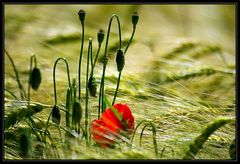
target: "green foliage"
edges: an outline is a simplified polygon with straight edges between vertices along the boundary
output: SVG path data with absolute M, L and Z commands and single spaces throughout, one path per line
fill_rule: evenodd
M 35 114 L 40 112 L 44 109 L 49 107 L 50 106 L 39 103 L 31 103 L 29 107 L 28 104 L 26 101 L 22 101 L 12 100 L 5 99 L 5 106 L 6 110 L 4 120 L 4 129 L 6 130 L 14 126 L 25 119 Z
M 186 153 L 183 159 L 194 159 L 195 156 L 199 151 L 202 147 L 202 146 L 213 132 L 214 132 L 219 128 L 232 121 L 233 121 L 233 119 L 225 118 L 220 118 L 218 119 L 217 119 L 212 123 L 205 128 L 200 135 L 196 138 L 192 144 L 190 144 L 189 149 Z

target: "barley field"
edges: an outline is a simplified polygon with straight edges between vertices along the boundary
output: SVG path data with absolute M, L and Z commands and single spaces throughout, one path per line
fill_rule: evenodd
M 4 4 L 4 110 L 4 139 L 3 156 L 5 160 L 57 160 L 196 160 L 236 160 L 236 153 L 236 93 L 235 88 L 236 70 L 236 25 L 236 4 L 151 4 L 134 5 L 126 4 L 30 4 Z M 127 118 L 123 135 L 118 130 L 113 134 L 104 136 L 92 133 L 94 120 L 104 120 L 108 128 Z M 123 104 L 131 113 L 118 115 L 119 109 L 113 104 Z M 111 124 L 107 124 L 104 117 L 111 112 L 115 113 L 110 116 L 119 118 L 110 120 Z M 104 145 L 96 137 L 111 141 Z M 134 124 L 129 124 L 134 118 Z

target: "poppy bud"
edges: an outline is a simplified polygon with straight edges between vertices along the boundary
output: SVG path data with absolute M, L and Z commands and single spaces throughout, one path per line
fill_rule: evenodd
M 80 21 L 83 23 L 85 19 L 86 12 L 82 9 L 80 9 L 78 13 Z
M 101 28 L 98 33 L 98 41 L 99 45 L 103 42 L 104 38 L 104 32 Z
M 135 12 L 132 16 L 132 23 L 134 27 L 135 27 L 138 22 L 139 16 L 137 12 Z
M 96 80 L 94 76 L 90 76 L 88 83 L 88 87 L 90 92 L 90 95 L 94 97 L 98 97 L 96 95 L 97 91 L 97 87 Z
M 72 122 L 75 126 L 78 122 L 79 124 L 82 117 L 82 109 L 81 105 L 79 101 L 74 101 L 73 105 L 72 118 Z
M 120 48 L 117 52 L 116 60 L 117 66 L 117 68 L 119 72 L 122 71 L 123 68 L 125 64 L 125 58 L 122 50 Z
M 39 70 L 36 66 L 32 71 L 30 75 L 30 84 L 33 89 L 36 90 L 39 88 L 41 81 L 41 75 L 40 68 Z
M 30 154 L 31 144 L 29 131 L 25 130 L 24 129 L 20 137 L 20 144 L 21 156 L 25 158 L 31 157 L 30 156 Z
M 61 116 L 59 108 L 58 109 L 57 105 L 54 105 L 52 113 L 52 121 L 57 124 L 59 125 L 60 124 Z

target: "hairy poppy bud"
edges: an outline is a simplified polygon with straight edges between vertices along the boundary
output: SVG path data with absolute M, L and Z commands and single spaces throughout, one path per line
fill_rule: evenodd
M 36 90 L 39 88 L 41 81 L 41 75 L 40 68 L 39 70 L 36 66 L 32 71 L 30 75 L 30 84 L 33 89 Z
M 74 101 L 73 105 L 72 118 L 72 123 L 75 125 L 79 123 L 80 123 L 80 121 L 82 117 L 82 109 L 81 105 L 79 101 Z
M 60 124 L 61 116 L 59 108 L 58 109 L 57 105 L 54 105 L 52 113 L 52 121 L 57 124 L 59 125 Z
M 98 97 L 96 95 L 97 91 L 97 87 L 96 80 L 94 76 L 90 76 L 88 83 L 88 87 L 90 92 L 90 95 L 94 97 Z
M 83 23 L 85 19 L 86 12 L 82 9 L 80 9 L 78 13 L 80 21 Z
M 104 32 L 101 28 L 98 33 L 98 41 L 99 45 L 103 42 L 104 38 Z
M 125 64 L 125 58 L 122 50 L 120 48 L 117 52 L 116 60 L 117 66 L 117 68 L 119 72 L 122 71 L 123 68 Z
M 31 143 L 29 131 L 24 129 L 22 132 L 22 133 L 20 137 L 20 144 L 21 156 L 25 158 L 31 157 L 30 156 Z
M 139 16 L 137 12 L 135 12 L 132 16 L 132 23 L 134 27 L 135 27 L 138 22 Z

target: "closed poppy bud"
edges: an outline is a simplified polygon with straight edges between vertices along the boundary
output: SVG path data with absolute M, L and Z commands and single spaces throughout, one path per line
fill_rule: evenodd
M 30 156 L 31 143 L 29 131 L 25 130 L 23 130 L 22 134 L 20 136 L 20 144 L 21 156 L 25 158 L 31 157 Z
M 59 108 L 58 108 L 56 104 L 53 108 L 52 115 L 52 121 L 55 123 L 59 125 L 60 124 L 61 116 Z
M 75 125 L 79 123 L 80 123 L 80 122 L 82 115 L 82 109 L 81 105 L 79 101 L 74 101 L 73 105 L 72 118 L 72 123 Z
M 134 27 L 135 27 L 138 22 L 139 16 L 137 12 L 135 12 L 132 16 L 132 23 Z
M 88 87 L 90 92 L 90 95 L 94 97 L 98 97 L 96 95 L 97 91 L 97 87 L 96 80 L 94 76 L 90 76 L 88 83 Z
M 122 50 L 120 48 L 117 52 L 116 60 L 117 66 L 117 68 L 119 72 L 122 71 L 123 68 L 125 64 L 125 58 Z
M 104 38 L 104 32 L 101 28 L 98 33 L 98 41 L 99 45 L 103 42 Z
M 78 13 L 80 21 L 83 23 L 85 19 L 86 12 L 82 9 L 80 9 Z
M 30 84 L 33 89 L 36 90 L 39 88 L 41 81 L 41 75 L 40 68 L 39 70 L 36 66 L 32 71 L 30 75 Z

